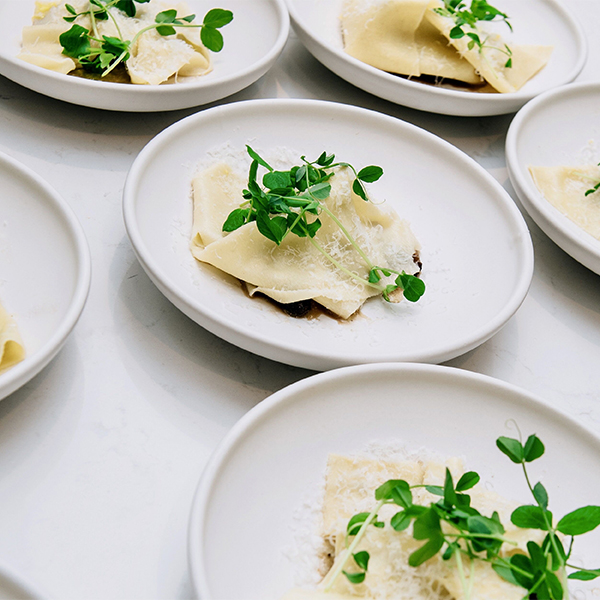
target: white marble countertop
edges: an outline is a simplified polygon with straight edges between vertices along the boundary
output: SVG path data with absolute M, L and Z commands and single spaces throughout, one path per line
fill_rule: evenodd
M 0 403 L 0 559 L 54 598 L 188 598 L 193 595 L 188 575 L 186 533 L 192 496 L 205 463 L 220 439 L 243 414 L 271 393 L 312 373 L 265 360 L 223 342 L 190 321 L 164 298 L 147 277 L 134 256 L 121 219 L 121 195 L 128 169 L 139 151 L 157 132 L 198 109 L 158 114 L 119 114 L 77 107 L 41 96 L 0 77 L 0 149 L 30 167 L 55 187 L 76 213 L 90 242 L 93 264 L 93 279 L 88 304 L 77 327 L 58 357 L 26 386 Z M 527 218 L 535 246 L 536 263 L 532 289 L 518 313 L 493 339 L 449 365 L 487 374 L 523 387 L 565 411 L 600 436 L 600 279 L 558 248 Z M 275 67 L 254 85 L 225 101 L 278 97 L 313 98 L 349 103 L 381 111 L 425 128 L 458 146 L 493 174 L 514 198 L 505 166 L 504 141 L 512 116 L 467 119 L 434 115 L 400 107 L 368 95 L 333 75 L 310 56 L 293 34 Z M 590 59 L 579 81 L 600 80 L 600 0 L 569 0 L 569 6 L 580 16 L 590 42 Z

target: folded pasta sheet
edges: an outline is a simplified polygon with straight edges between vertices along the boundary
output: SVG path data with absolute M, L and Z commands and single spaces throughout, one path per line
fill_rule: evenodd
M 478 33 L 484 47 L 475 46 L 468 48 L 473 39 L 467 35 L 455 40 L 449 33 L 457 26 L 453 18 L 436 12 L 445 6 L 441 0 L 345 0 L 341 16 L 341 22 L 345 51 L 352 56 L 372 66 L 389 72 L 412 77 L 427 75 L 478 85 L 486 81 L 498 92 L 513 92 L 519 89 L 546 65 L 553 47 L 512 45 L 507 50 L 507 45 L 499 35 L 480 29 L 468 29 L 468 33 Z
M 186 77 L 195 77 L 207 74 L 211 69 L 210 53 L 200 41 L 200 28 L 179 29 L 176 35 L 162 36 L 154 29 L 145 32 L 131 48 L 131 55 L 126 64 L 131 83 L 155 85 Z M 59 40 L 60 36 L 72 27 L 72 23 L 64 20 L 69 14 L 65 4 L 72 5 L 78 13 L 90 9 L 89 0 L 37 2 L 32 25 L 23 28 L 22 49 L 18 57 L 25 61 L 38 66 L 65 74 L 75 71 L 79 65 L 75 60 L 62 54 L 63 48 Z M 138 32 L 153 24 L 159 12 L 173 8 L 181 15 L 189 15 L 191 11 L 184 2 L 170 2 L 166 0 L 150 0 L 150 2 L 137 5 L 136 17 L 131 17 L 116 8 L 111 11 L 112 18 L 105 20 L 94 20 L 99 36 L 117 37 L 131 41 Z M 90 16 L 83 15 L 77 18 L 77 24 L 90 30 L 92 26 Z
M 247 183 L 226 164 L 219 163 L 201 172 L 193 181 L 194 207 L 193 235 L 191 249 L 195 258 L 212 265 L 250 285 L 250 294 L 261 293 L 283 304 L 313 299 L 324 307 L 343 318 L 347 318 L 357 311 L 368 298 L 380 294 L 378 290 L 349 276 L 327 259 L 312 242 L 311 238 L 288 235 L 279 246 L 261 234 L 255 222 L 250 222 L 225 235 L 222 230 L 226 217 L 243 202 L 242 191 Z M 362 200 L 352 190 L 352 179 L 350 169 L 340 167 L 330 181 L 331 193 L 324 203 L 342 224 L 369 257 L 372 263 L 412 275 L 420 271 L 414 257 L 420 248 L 406 221 L 400 219 L 395 212 Z M 320 217 L 322 225 L 313 239 L 347 270 L 366 280 L 369 269 L 333 219 L 322 213 Z
M 345 49 L 347 53 L 361 61 L 385 71 L 408 76 L 432 75 L 476 84 L 482 81 L 470 64 L 462 59 L 455 49 L 449 46 L 445 38 L 425 17 L 431 0 L 389 0 L 383 1 L 345 0 L 341 20 Z
M 586 195 L 586 193 L 600 183 L 600 166 L 590 166 L 576 167 L 563 166 L 551 167 L 530 167 L 529 170 L 538 189 L 549 202 L 572 221 L 596 239 L 600 240 L 600 190 Z
M 352 599 L 361 598 L 384 600 L 466 600 L 465 591 L 455 559 L 443 560 L 439 553 L 417 567 L 409 566 L 409 556 L 424 545 L 424 541 L 414 539 L 412 528 L 396 532 L 389 524 L 390 519 L 400 508 L 394 505 L 383 506 L 378 513 L 378 520 L 386 524 L 382 527 L 368 527 L 355 552 L 369 552 L 368 573 L 363 581 L 351 583 L 345 576 L 338 576 L 331 584 L 336 568 L 347 554 L 346 534 L 348 521 L 355 514 L 372 512 L 375 504 L 374 489 L 391 479 L 403 479 L 413 486 L 423 485 L 443 486 L 447 467 L 456 481 L 465 471 L 461 460 L 452 457 L 444 462 L 434 460 L 396 461 L 331 455 L 328 462 L 323 508 L 323 536 L 331 540 L 333 547 L 333 565 L 316 590 L 293 590 L 284 596 L 284 600 Z M 545 532 L 518 528 L 510 522 L 510 516 L 516 505 L 479 485 L 469 492 L 472 500 L 471 505 L 484 515 L 491 516 L 495 510 L 506 527 L 505 538 L 515 544 L 507 544 L 501 554 L 505 558 L 525 549 L 527 542 L 531 540 L 541 544 Z M 522 600 L 524 589 L 504 580 L 485 561 L 474 561 L 472 566 L 468 558 L 463 557 L 463 569 L 472 583 L 469 594 L 470 600 Z M 440 500 L 423 487 L 417 487 L 412 490 L 414 503 L 423 506 Z
M 0 304 L 0 373 L 8 369 L 24 359 L 25 354 L 23 344 L 15 322 Z

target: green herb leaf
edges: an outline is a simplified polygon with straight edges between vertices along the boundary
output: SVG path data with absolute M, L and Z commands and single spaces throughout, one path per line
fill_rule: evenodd
M 541 441 L 536 435 L 531 435 L 527 440 L 524 449 L 524 460 L 527 462 L 532 462 L 540 457 L 544 454 L 545 450 L 544 444 Z
M 520 586 L 524 587 L 526 589 L 530 589 L 533 583 L 533 578 L 534 574 L 533 570 L 533 566 L 530 558 L 521 554 L 515 554 L 510 559 L 510 565 L 516 567 L 512 571 L 513 576 Z M 530 574 L 526 576 L 524 573 Z
M 249 213 L 249 209 L 243 209 L 239 208 L 231 212 L 223 225 L 222 230 L 225 232 L 230 232 L 235 230 L 241 227 L 247 222 L 247 218 Z
M 364 582 L 366 575 L 367 574 L 363 572 L 359 573 L 349 573 L 345 571 L 342 571 L 350 583 L 354 584 L 358 584 Z
M 533 494 L 535 498 L 538 503 L 543 509 L 547 509 L 549 500 L 547 492 L 545 488 L 542 484 L 538 482 L 533 489 Z
M 163 25 L 156 27 L 156 31 L 162 36 L 168 36 L 173 35 L 177 32 L 176 31 L 174 27 L 170 25 Z
M 527 505 L 519 507 L 512 512 L 511 519 L 513 524 L 520 528 L 525 528 L 538 529 L 546 531 L 548 530 L 548 526 L 544 517 L 544 513 L 550 525 L 552 522 L 552 514 L 548 511 L 543 511 L 539 506 Z
M 501 578 L 510 583 L 519 586 L 521 585 L 515 577 L 514 572 L 510 567 L 503 562 L 492 562 L 492 568 Z
M 323 182 L 325 183 L 319 183 L 309 188 L 310 195 L 320 200 L 324 200 L 328 198 L 331 192 L 331 184 Z
M 360 180 L 356 179 L 355 178 L 352 188 L 355 194 L 365 201 L 367 201 L 367 197 L 366 192 Z
M 257 226 L 260 233 L 278 245 L 280 244 L 287 229 L 287 220 L 283 217 L 275 217 L 271 219 L 266 212 L 262 210 L 258 212 L 256 219 Z
M 201 40 L 205 47 L 213 52 L 218 53 L 223 49 L 224 45 L 224 39 L 222 34 L 216 29 L 209 27 L 203 27 L 201 30 Z
M 426 287 L 424 282 L 418 277 L 402 272 L 396 280 L 396 285 L 402 288 L 404 297 L 410 302 L 417 302 L 422 297 L 425 292 Z
M 444 490 L 442 487 L 438 486 L 425 486 L 425 489 L 432 494 L 443 497 L 444 495 Z
M 383 169 L 378 166 L 369 166 L 364 168 L 359 171 L 357 176 L 360 180 L 364 182 L 369 183 L 375 182 L 379 180 L 383 174 Z
M 593 530 L 600 525 L 600 506 L 587 506 L 578 509 L 564 516 L 557 524 L 557 530 L 566 535 L 577 536 Z
M 473 488 L 480 480 L 480 476 L 475 472 L 471 471 L 464 474 L 459 480 L 456 486 L 456 491 L 462 492 Z
M 547 570 L 545 572 L 546 577 L 546 581 L 551 595 L 551 600 L 563 600 L 564 594 L 564 589 L 559 579 L 556 574 L 551 571 Z
M 274 169 L 261 157 L 248 145 L 246 145 L 246 149 L 251 158 L 259 164 L 266 168 L 268 170 L 272 172 Z
M 416 519 L 413 528 L 413 537 L 417 540 L 422 540 L 436 537 L 441 534 L 440 520 L 434 508 L 428 508 Z
M 115 5 L 115 7 L 121 10 L 129 17 L 135 17 L 137 11 L 133 0 L 118 0 Z M 149 1 L 147 0 L 142 0 L 142 2 Z
M 506 437 L 499 437 L 496 442 L 497 447 L 506 455 L 510 458 L 511 461 L 517 464 L 521 464 L 524 459 L 524 449 L 522 445 L 518 440 Z
M 408 528 L 412 520 L 411 516 L 404 511 L 400 511 L 393 516 L 390 521 L 390 524 L 395 531 L 402 531 Z
M 208 11 L 204 18 L 203 23 L 206 27 L 217 29 L 222 27 L 230 23 L 233 19 L 233 14 L 231 11 L 217 8 Z
M 368 565 L 370 557 L 369 553 L 366 551 L 362 551 L 357 553 L 353 554 L 353 557 L 357 565 L 361 568 L 366 571 L 368 570 Z
M 392 493 L 395 487 L 402 487 L 405 489 L 409 489 L 410 487 L 406 481 L 402 480 L 389 480 L 375 490 L 375 498 L 377 501 L 384 500 L 392 500 Z
M 63 48 L 62 54 L 77 59 L 81 56 L 86 55 L 90 53 L 89 30 L 75 23 L 70 29 L 59 36 L 59 41 Z
M 280 189 L 290 187 L 292 184 L 289 170 L 288 172 L 277 171 L 272 171 L 265 174 L 263 178 L 263 185 L 270 189 Z
M 404 481 L 400 481 L 399 484 L 394 487 L 391 492 L 391 497 L 395 504 L 401 506 L 406 509 L 410 507 L 413 502 L 412 493 L 408 484 Z
M 177 9 L 170 9 L 161 12 L 156 15 L 155 21 L 156 23 L 173 24 L 177 17 Z
M 422 564 L 437 554 L 444 544 L 444 539 L 442 535 L 439 535 L 431 538 L 428 542 L 409 556 L 409 566 L 416 567 Z
M 582 569 L 572 573 L 568 575 L 568 579 L 587 581 L 595 579 L 600 577 L 600 569 L 590 570 Z

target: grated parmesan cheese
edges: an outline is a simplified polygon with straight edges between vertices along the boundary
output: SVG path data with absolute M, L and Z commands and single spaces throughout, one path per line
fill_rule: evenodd
M 304 529 L 296 522 L 295 531 L 300 533 L 302 541 L 296 552 L 287 554 L 293 560 L 300 554 L 311 551 L 313 562 L 303 562 L 304 574 L 296 582 L 304 588 L 296 588 L 285 595 L 283 600 L 340 600 L 358 598 L 377 600 L 465 600 L 462 585 L 453 561 L 443 561 L 438 555 L 415 569 L 409 566 L 408 556 L 424 543 L 413 539 L 411 529 L 398 533 L 389 526 L 389 519 L 396 511 L 392 506 L 384 506 L 379 516 L 387 523 L 384 528 L 369 528 L 357 550 L 368 550 L 370 557 L 368 573 L 364 583 L 352 584 L 344 577 L 339 577 L 330 592 L 323 591 L 328 582 L 327 574 L 317 586 L 315 582 L 326 567 L 332 573 L 331 558 L 327 561 L 319 551 L 329 542 L 335 549 L 335 565 L 344 558 L 346 525 L 350 517 L 360 512 L 370 512 L 375 505 L 374 490 L 388 479 L 405 479 L 412 484 L 442 485 L 448 467 L 456 480 L 466 471 L 462 459 L 441 457 L 425 450 L 411 453 L 399 445 L 371 444 L 363 453 L 353 456 L 330 455 L 325 480 L 319 492 L 303 503 L 304 510 L 300 512 L 306 519 Z M 469 492 L 473 506 L 489 517 L 496 510 L 506 528 L 506 537 L 518 542 L 518 546 L 503 551 L 506 557 L 524 548 L 528 540 L 541 543 L 544 532 L 518 529 L 510 523 L 510 515 L 516 505 L 480 484 Z M 485 563 L 476 561 L 473 566 L 473 584 L 471 600 L 521 600 L 523 593 L 522 589 L 503 580 Z M 417 503 L 426 504 L 438 499 L 423 488 L 412 490 Z M 471 570 L 466 559 L 466 570 Z M 307 573 L 310 564 L 313 571 Z M 315 568 L 315 557 L 319 566 Z

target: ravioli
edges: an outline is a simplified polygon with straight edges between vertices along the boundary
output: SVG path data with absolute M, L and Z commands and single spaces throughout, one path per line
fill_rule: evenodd
M 600 240 L 600 190 L 586 196 L 586 192 L 600 182 L 600 166 L 584 166 L 578 167 L 558 166 L 556 167 L 529 167 L 530 172 L 537 187 L 546 199 L 550 203 L 573 222 L 596 239 Z
M 343 576 L 337 578 L 330 592 L 324 592 L 336 567 L 346 554 L 345 535 L 348 519 L 356 513 L 373 511 L 373 490 L 389 479 L 404 479 L 411 485 L 443 485 L 446 467 L 450 469 L 455 481 L 465 472 L 463 462 L 457 458 L 451 458 L 443 462 L 434 460 L 404 461 L 377 460 L 373 458 L 330 455 L 328 462 L 323 505 L 322 535 L 331 540 L 334 548 L 334 561 L 330 570 L 316 590 L 291 590 L 282 600 L 325 600 L 330 597 L 339 600 L 360 598 L 386 600 L 464 600 L 465 596 L 458 571 L 454 560 L 444 561 L 438 554 L 418 567 L 409 566 L 409 555 L 423 545 L 423 541 L 415 540 L 410 529 L 398 533 L 389 526 L 390 517 L 399 509 L 392 505 L 384 506 L 377 516 L 387 524 L 383 528 L 369 527 L 357 550 L 369 552 L 368 575 L 362 583 L 352 584 Z M 525 548 L 527 541 L 543 542 L 543 531 L 520 529 L 510 523 L 510 515 L 517 505 L 478 485 L 469 491 L 473 506 L 488 517 L 496 510 L 506 527 L 505 537 L 516 542 L 516 546 L 504 545 L 503 556 L 507 557 Z M 524 590 L 500 578 L 487 563 L 476 561 L 473 565 L 473 583 L 471 600 L 521 600 Z M 439 500 L 423 488 L 412 489 L 414 502 L 423 505 Z M 465 572 L 470 573 L 469 560 L 464 558 Z
M 131 56 L 125 63 L 132 83 L 157 85 L 205 75 L 212 70 L 210 54 L 200 40 L 200 29 L 179 29 L 176 35 L 165 37 L 153 30 L 145 32 L 131 49 Z M 37 2 L 32 25 L 23 29 L 22 49 L 18 57 L 29 63 L 64 74 L 72 73 L 78 66 L 76 61 L 63 55 L 59 39 L 61 35 L 73 26 L 62 18 L 69 15 L 64 4 L 70 4 L 80 11 L 89 6 L 89 0 L 62 0 L 53 2 Z M 179 15 L 188 16 L 191 11 L 185 2 L 170 2 L 166 0 L 152 0 L 148 3 L 137 5 L 137 14 L 133 18 L 118 10 L 111 11 L 115 20 L 97 21 L 99 36 L 119 37 L 119 32 L 123 39 L 131 40 L 139 31 L 155 22 L 158 13 L 170 8 L 175 8 Z M 76 23 L 90 29 L 91 21 L 89 17 L 80 17 Z
M 345 51 L 362 62 L 385 71 L 410 77 L 428 75 L 444 79 L 456 80 L 472 85 L 480 85 L 486 81 L 498 92 L 506 93 L 518 90 L 547 64 L 553 47 L 537 46 L 509 45 L 512 55 L 512 68 L 505 67 L 509 57 L 505 53 L 505 42 L 498 36 L 480 31 L 480 36 L 486 39 L 486 46 L 481 52 L 478 47 L 468 50 L 470 38 L 452 39 L 449 33 L 455 27 L 454 19 L 437 14 L 434 9 L 444 7 L 442 0 L 345 0 L 341 16 L 341 23 Z
M 15 321 L 0 304 L 0 374 L 24 359 L 25 355 L 23 344 Z
M 311 299 L 346 320 L 357 311 L 367 299 L 381 292 L 348 276 L 326 259 L 307 238 L 288 235 L 279 246 L 260 233 L 255 222 L 248 223 L 228 234 L 221 231 L 228 214 L 243 202 L 242 190 L 247 183 L 226 164 L 219 163 L 201 172 L 193 181 L 194 217 L 191 251 L 194 257 L 200 261 L 210 264 L 250 285 L 250 295 L 261 293 L 280 303 L 285 304 Z M 362 200 L 352 190 L 352 179 L 350 169 L 337 169 L 331 181 L 331 195 L 324 202 L 342 223 L 374 263 L 414 276 L 420 270 L 414 258 L 420 247 L 407 222 L 399 218 L 395 212 Z M 340 263 L 360 277 L 368 278 L 368 268 L 332 219 L 321 214 L 322 225 L 314 239 Z

